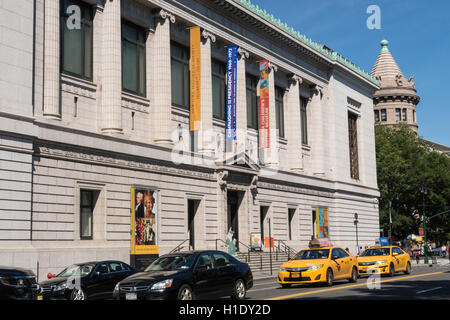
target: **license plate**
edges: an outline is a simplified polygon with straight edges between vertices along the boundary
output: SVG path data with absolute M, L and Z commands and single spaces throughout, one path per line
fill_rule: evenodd
M 43 300 L 43 296 L 42 295 L 38 295 L 37 298 L 37 300 Z
M 137 300 L 137 293 L 126 293 L 126 300 Z
M 301 273 L 299 272 L 292 272 L 291 275 L 292 278 L 300 278 L 301 277 Z

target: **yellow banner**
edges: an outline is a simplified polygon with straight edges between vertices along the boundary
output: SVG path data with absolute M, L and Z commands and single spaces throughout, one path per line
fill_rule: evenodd
M 200 130 L 201 112 L 201 44 L 201 40 L 200 27 L 196 26 L 191 28 L 190 29 L 190 130 L 193 131 Z

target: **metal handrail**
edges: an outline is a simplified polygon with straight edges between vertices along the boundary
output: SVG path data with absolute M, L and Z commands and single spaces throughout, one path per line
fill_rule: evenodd
M 286 244 L 285 241 L 276 239 L 278 240 L 274 240 L 278 242 L 278 246 L 275 247 L 278 249 L 277 252 L 284 252 L 288 254 L 288 259 L 296 253 L 296 251 Z M 281 248 L 280 243 L 283 247 L 284 245 L 283 251 Z
M 251 259 L 249 258 L 251 257 L 250 253 L 253 252 L 257 254 L 258 254 L 260 262 L 260 268 L 262 271 L 262 257 L 263 257 L 261 252 L 255 251 L 250 247 L 238 240 L 237 240 L 238 242 L 246 248 L 247 248 L 247 257 L 246 262 L 250 262 Z M 219 241 L 223 242 L 228 248 L 228 244 L 222 239 L 217 239 L 215 240 L 216 250 L 218 250 L 217 242 Z
M 184 240 L 177 246 L 172 250 L 169 253 L 179 252 L 183 247 L 183 244 L 191 239 L 186 239 Z M 189 247 L 190 249 L 190 244 Z

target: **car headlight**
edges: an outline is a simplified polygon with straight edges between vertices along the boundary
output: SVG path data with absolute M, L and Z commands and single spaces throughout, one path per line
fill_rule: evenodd
M 316 265 L 308 268 L 308 270 L 317 270 L 322 268 L 323 267 L 323 263 L 322 265 Z
M 120 292 L 119 291 L 119 283 L 117 283 L 114 289 L 114 293 Z
M 155 283 L 151 288 L 151 290 L 162 290 L 171 287 L 173 280 L 174 279 L 166 279 L 166 280 Z
M 386 260 L 382 260 L 384 261 L 376 261 L 375 263 L 376 265 L 380 265 L 386 263 Z
M 58 291 L 65 290 L 67 287 L 67 283 L 61 283 L 63 284 L 56 285 L 54 289 L 54 291 Z

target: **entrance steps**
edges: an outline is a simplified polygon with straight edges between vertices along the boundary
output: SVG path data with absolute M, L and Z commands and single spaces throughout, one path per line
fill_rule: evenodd
M 260 274 L 270 274 L 271 268 L 271 259 L 272 261 L 272 275 L 276 276 L 281 265 L 288 261 L 289 257 L 287 252 L 272 252 L 270 255 L 270 252 L 257 252 L 252 251 L 250 252 L 238 252 L 237 257 L 240 261 L 248 263 L 252 271 L 254 278 L 262 275 Z

